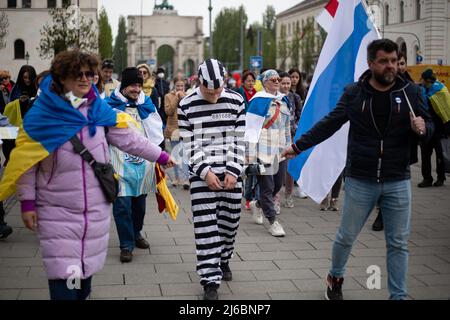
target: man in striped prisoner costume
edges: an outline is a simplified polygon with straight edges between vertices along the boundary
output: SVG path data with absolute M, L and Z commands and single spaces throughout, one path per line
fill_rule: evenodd
M 245 106 L 242 96 L 224 87 L 224 78 L 225 70 L 222 64 L 214 59 L 208 59 L 200 65 L 198 71 L 200 86 L 182 100 L 178 109 L 178 119 L 180 134 L 189 160 L 191 204 L 193 213 L 194 227 L 197 256 L 197 271 L 201 279 L 200 283 L 204 288 L 204 300 L 218 300 L 217 290 L 222 280 L 232 281 L 232 274 L 228 264 L 233 254 L 235 238 L 238 229 L 241 209 L 242 187 L 241 175 L 243 168 L 245 148 L 244 142 L 245 122 Z

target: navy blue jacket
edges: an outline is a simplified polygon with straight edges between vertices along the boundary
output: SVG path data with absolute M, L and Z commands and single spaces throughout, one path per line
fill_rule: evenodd
M 374 119 L 372 100 L 373 94 L 365 83 L 371 76 L 371 72 L 366 72 L 360 81 L 348 86 L 334 110 L 321 120 L 309 131 L 304 134 L 295 143 L 295 147 L 301 151 L 306 150 L 329 138 L 348 121 L 350 122 L 345 176 L 381 182 L 402 180 L 410 178 L 410 146 L 416 134 L 411 130 L 410 111 L 404 94 L 406 94 L 416 115 L 422 117 L 426 123 L 426 133 L 420 138 L 424 141 L 428 141 L 433 134 L 434 128 L 432 120 L 425 107 L 420 88 L 416 85 L 398 77 L 391 93 L 391 109 L 389 121 L 384 134 L 379 132 Z

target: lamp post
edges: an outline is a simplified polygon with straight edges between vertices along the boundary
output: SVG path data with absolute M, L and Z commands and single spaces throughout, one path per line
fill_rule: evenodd
M 209 8 L 208 6 L 209 14 L 209 31 L 210 35 L 209 44 L 209 53 L 211 59 L 213 56 L 213 42 L 212 25 L 212 7 L 211 0 L 209 0 Z
M 143 57 L 143 0 L 141 0 L 141 7 L 140 24 L 140 42 L 141 60 L 141 64 L 144 58 Z
M 28 66 L 29 62 L 30 56 L 28 52 L 28 50 L 25 55 L 26 63 Z

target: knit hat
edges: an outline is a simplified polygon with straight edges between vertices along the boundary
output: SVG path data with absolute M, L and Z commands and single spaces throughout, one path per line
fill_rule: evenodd
M 198 70 L 199 82 L 209 89 L 218 89 L 224 85 L 224 79 L 226 72 L 225 68 L 221 62 L 215 59 L 208 59 L 199 66 Z
M 432 69 L 427 69 L 422 73 L 421 78 L 424 80 L 431 80 L 432 82 L 436 81 L 436 77 Z
M 276 70 L 270 69 L 266 71 L 262 74 L 262 82 L 264 83 L 270 79 L 276 77 L 278 78 L 279 76 L 278 72 Z
M 121 90 L 133 84 L 138 84 L 143 85 L 143 78 L 141 74 L 138 69 L 134 67 L 130 67 L 123 70 L 122 75 L 122 80 L 120 90 Z
M 165 69 L 161 67 L 158 68 L 156 73 L 158 74 L 161 73 L 165 73 Z

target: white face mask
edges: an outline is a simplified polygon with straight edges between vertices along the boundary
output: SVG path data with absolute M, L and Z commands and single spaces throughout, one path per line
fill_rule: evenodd
M 157 77 L 158 75 L 158 78 L 163 79 L 165 75 L 164 73 L 158 73 Z

